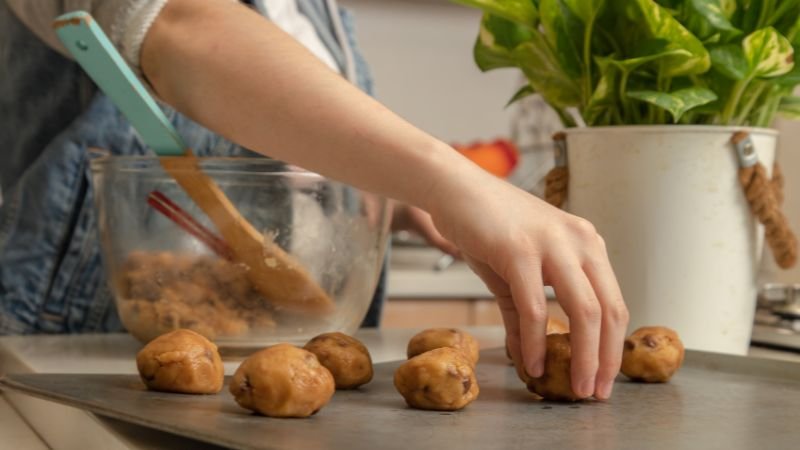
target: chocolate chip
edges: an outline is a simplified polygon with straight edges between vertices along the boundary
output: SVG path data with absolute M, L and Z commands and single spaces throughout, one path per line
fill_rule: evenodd
M 650 348 L 656 348 L 658 345 L 658 341 L 656 337 L 652 335 L 648 334 L 647 334 L 642 339 L 645 345 Z
M 624 343 L 624 348 L 627 350 L 631 351 L 635 348 L 635 344 L 632 340 L 628 339 L 626 339 Z
M 468 393 L 471 387 L 472 383 L 471 379 L 470 377 L 466 377 L 462 379 L 462 383 L 464 390 L 464 394 Z

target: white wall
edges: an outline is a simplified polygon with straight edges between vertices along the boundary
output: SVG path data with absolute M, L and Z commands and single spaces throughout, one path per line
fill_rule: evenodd
M 372 69 L 376 85 L 376 96 L 380 101 L 415 125 L 448 142 L 487 139 L 508 135 L 512 107 L 504 111 L 504 105 L 515 91 L 519 79 L 517 70 L 506 70 L 481 73 L 472 62 L 472 47 L 477 35 L 480 17 L 479 11 L 440 0 L 339 0 L 341 5 L 350 9 L 355 14 L 357 35 L 360 47 Z

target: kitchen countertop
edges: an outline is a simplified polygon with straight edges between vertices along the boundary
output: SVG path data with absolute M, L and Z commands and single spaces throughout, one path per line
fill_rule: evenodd
M 1 447 L 7 443 L 5 436 L 15 436 L 14 449 L 57 448 L 98 448 L 109 449 L 152 448 L 214 448 L 207 445 L 161 432 L 100 417 L 84 411 L 13 392 L 4 392 L 0 400 L 0 419 L 6 413 L 15 420 L 0 420 Z M 135 355 L 141 346 L 135 339 L 126 334 L 107 334 L 103 335 L 62 335 L 12 336 L 0 338 L 0 373 L 91 373 L 136 374 Z M 406 343 L 419 329 L 388 329 L 384 330 L 366 329 L 356 334 L 368 347 L 374 362 L 378 363 L 405 358 Z M 505 333 L 501 327 L 476 327 L 466 329 L 477 338 L 483 348 L 503 346 Z M 224 357 L 225 374 L 230 376 L 241 362 L 242 357 Z M 3 408 L 9 404 L 14 407 Z
M 12 392 L 6 392 L 0 399 L 0 436 L 4 436 L 2 444 L 17 449 L 60 448 L 151 448 L 155 446 L 162 448 L 214 448 L 207 445 L 161 432 L 93 415 L 84 411 Z M 14 336 L 0 338 L 0 372 L 57 373 L 101 373 L 136 374 L 135 355 L 141 345 L 127 334 L 99 335 Z M 394 329 L 390 330 L 362 330 L 357 335 L 368 347 L 376 363 L 405 358 L 406 342 L 418 329 Z M 483 349 L 503 345 L 504 333 L 502 327 L 474 327 L 467 330 L 479 340 Z M 753 348 L 750 355 L 800 361 L 800 354 L 782 352 L 761 348 Z M 225 374 L 232 374 L 241 361 L 241 357 L 225 357 Z

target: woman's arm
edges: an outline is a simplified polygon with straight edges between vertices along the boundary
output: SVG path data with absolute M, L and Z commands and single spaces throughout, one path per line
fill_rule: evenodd
M 262 153 L 422 208 L 430 212 L 439 231 L 456 246 L 497 297 L 508 335 L 508 342 L 514 361 L 523 361 L 529 374 L 537 377 L 543 370 L 546 306 L 542 284 L 552 284 L 571 322 L 573 348 L 572 383 L 576 393 L 607 398 L 619 367 L 628 315 L 601 239 L 587 221 L 562 212 L 483 171 L 445 144 L 407 123 L 327 68 L 298 43 L 268 21 L 240 5 L 221 0 L 170 0 L 152 25 L 142 46 L 141 70 L 160 97 L 196 121 L 238 143 Z
M 153 24 L 142 45 L 141 66 L 147 79 L 161 98 L 205 126 L 238 143 L 263 154 L 344 180 L 361 188 L 416 204 L 428 198 L 427 193 L 443 168 L 466 164 L 461 156 L 442 143 L 400 119 L 379 103 L 362 93 L 341 76 L 329 69 L 300 44 L 272 23 L 242 5 L 221 0 L 171 0 Z

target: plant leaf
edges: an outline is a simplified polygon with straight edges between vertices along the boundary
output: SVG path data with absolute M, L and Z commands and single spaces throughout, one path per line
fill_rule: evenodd
M 630 73 L 641 65 L 663 58 L 670 56 L 678 55 L 687 56 L 691 54 L 687 51 L 682 49 L 673 49 L 650 55 L 618 60 L 611 58 L 598 57 L 598 64 L 605 63 L 612 64 L 624 72 Z
M 767 27 L 755 31 L 746 37 L 742 43 L 744 54 L 749 66 L 750 76 L 757 77 L 775 77 L 789 72 L 793 67 L 793 49 L 790 42 L 772 27 Z
M 789 96 L 783 98 L 780 103 L 778 111 L 782 115 L 787 118 L 792 119 L 800 119 L 800 97 L 796 96 Z
M 747 32 L 754 30 L 758 25 L 759 18 L 760 18 L 763 0 L 748 0 L 743 2 L 741 15 L 740 16 L 740 28 Z
M 736 44 L 729 44 L 713 47 L 709 51 L 713 68 L 728 78 L 734 80 L 742 80 L 749 76 L 750 72 L 747 59 L 741 46 Z
M 581 19 L 584 23 L 588 23 L 594 20 L 594 19 L 599 13 L 605 5 L 605 0 L 564 0 L 564 1 L 571 11 Z
M 516 62 L 511 53 L 514 48 L 521 43 L 528 41 L 533 32 L 528 28 L 500 17 L 485 13 L 482 18 L 478 36 L 473 51 L 474 58 L 478 67 L 483 71 L 507 67 L 517 67 Z
M 673 117 L 673 121 L 677 123 L 682 115 L 693 108 L 712 102 L 717 99 L 716 94 L 709 89 L 698 87 L 691 87 L 682 89 L 669 93 L 648 90 L 630 91 L 627 93 L 628 97 L 634 98 L 657 106 L 670 112 Z
M 774 83 L 783 87 L 792 88 L 800 84 L 800 65 L 794 64 L 791 70 L 785 74 L 774 78 L 772 80 Z M 797 53 L 797 48 L 795 48 L 795 53 Z
M 531 85 L 552 106 L 560 109 L 580 105 L 580 88 L 577 80 L 568 76 L 561 67 L 556 56 L 541 34 L 533 33 L 529 41 L 519 45 L 512 53 L 517 63 L 528 79 Z
M 618 98 L 618 85 L 619 71 L 614 67 L 598 64 L 603 73 L 589 101 L 582 114 L 587 125 L 592 126 L 609 125 L 610 121 L 608 119 L 609 111 L 617 107 L 616 99 Z M 606 121 L 602 121 L 605 117 Z
M 529 27 L 535 27 L 539 19 L 539 15 L 536 7 L 533 1 L 529 0 L 451 0 L 455 2 L 480 9 L 486 12 Z
M 527 97 L 536 93 L 532 86 L 530 84 L 526 84 L 517 91 L 509 100 L 506 104 L 506 108 L 507 107 L 523 98 Z
M 567 6 L 564 0 L 540 0 L 540 17 L 547 41 L 554 50 L 564 70 L 572 77 L 580 77 L 582 73 L 582 47 L 584 27 L 580 20 Z
M 784 31 L 783 27 L 787 29 L 794 25 L 800 17 L 800 0 L 780 0 L 775 7 L 766 24 L 774 27 L 782 32 Z
M 729 20 L 736 10 L 736 0 L 690 0 L 692 8 L 707 21 L 710 25 L 719 30 L 731 31 L 741 33 Z
M 662 75 L 668 77 L 705 73 L 710 68 L 710 57 L 701 41 L 676 20 L 669 11 L 658 4 L 653 0 L 629 0 L 620 3 L 624 13 L 632 23 L 644 28 L 649 37 L 666 41 L 671 49 L 682 49 L 687 51 L 690 56 L 682 54 L 664 57 Z

